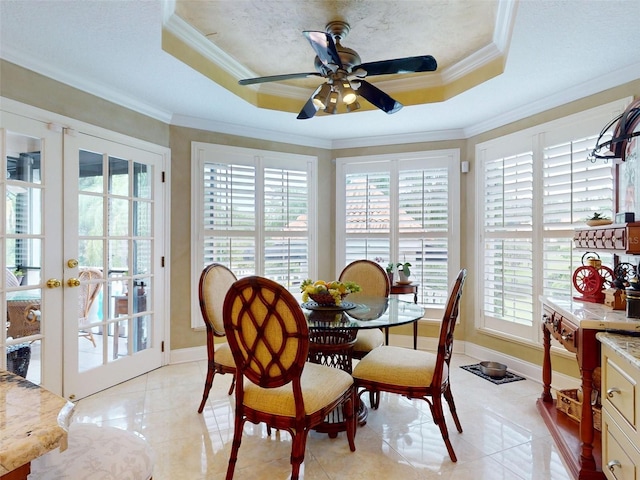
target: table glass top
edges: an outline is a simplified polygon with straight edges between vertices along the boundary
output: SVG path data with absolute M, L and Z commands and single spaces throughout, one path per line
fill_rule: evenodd
M 356 297 L 348 299 L 356 306 L 346 311 L 334 310 L 324 310 L 320 311 L 303 309 L 311 329 L 359 329 L 388 327 L 410 323 L 418 320 L 424 316 L 424 307 L 415 304 L 399 300 L 393 296 L 388 298 L 382 297 Z

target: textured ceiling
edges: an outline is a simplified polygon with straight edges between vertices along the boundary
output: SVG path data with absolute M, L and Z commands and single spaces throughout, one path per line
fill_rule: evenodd
M 204 2 L 199 0 L 177 0 L 175 12 L 209 40 L 237 61 L 260 76 L 294 72 L 313 71 L 313 59 L 315 54 L 302 33 L 303 29 L 324 31 L 329 22 L 338 20 L 347 22 L 352 29 L 342 44 L 357 51 L 364 62 L 429 54 L 435 56 L 441 69 L 446 69 L 491 43 L 496 20 L 497 0 L 467 2 L 444 0 L 429 3 L 410 1 L 351 0 L 335 1 L 309 1 L 291 0 L 272 2 L 257 0 Z
M 513 17 L 503 16 L 505 24 L 497 24 L 498 0 L 473 1 L 441 0 L 432 2 L 412 1 L 349 0 L 335 1 L 262 1 L 258 0 L 226 1 L 212 1 L 176 0 L 175 15 L 192 27 L 197 34 L 185 35 L 187 47 L 165 48 L 170 53 L 220 84 L 226 83 L 211 71 L 228 64 L 235 65 L 230 74 L 251 77 L 314 71 L 314 52 L 301 31 L 308 30 L 324 31 L 327 24 L 333 21 L 347 22 L 351 29 L 342 40 L 342 45 L 356 51 L 363 63 L 422 55 L 433 55 L 439 63 L 437 72 L 376 76 L 366 79 L 394 95 L 407 106 L 443 100 L 485 81 L 502 72 L 504 52 L 494 42 L 496 28 L 510 30 L 509 23 Z M 233 83 L 228 88 L 251 103 L 285 111 L 298 111 L 300 104 L 287 102 L 286 97 L 294 97 L 304 101 L 322 81 L 316 77 L 310 79 L 298 79 L 239 88 Z M 194 62 L 192 48 L 198 52 L 199 36 L 208 40 L 211 48 L 225 53 L 206 62 Z M 498 68 L 484 68 L 499 56 Z M 467 80 L 454 85 L 454 80 L 465 75 Z M 205 56 L 209 53 L 207 47 L 199 49 Z M 285 86 L 306 88 L 301 92 Z M 247 88 L 259 93 L 252 97 Z M 481 56 L 480 52 L 490 52 L 494 54 Z M 167 26 L 170 32 L 175 21 Z M 463 74 L 450 74 L 457 70 Z

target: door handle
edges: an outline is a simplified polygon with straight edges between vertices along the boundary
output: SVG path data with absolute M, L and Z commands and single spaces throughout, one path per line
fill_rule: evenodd
M 620 394 L 621 392 L 621 390 L 620 389 L 616 387 L 612 387 L 612 388 L 607 389 L 607 395 L 609 398 L 613 398 L 614 396 L 614 394 Z
M 67 280 L 67 285 L 70 287 L 76 287 L 80 286 L 80 280 L 76 278 L 71 278 Z
M 61 284 L 60 280 L 53 278 L 52 278 L 48 280 L 46 284 L 48 288 L 57 288 L 61 286 Z

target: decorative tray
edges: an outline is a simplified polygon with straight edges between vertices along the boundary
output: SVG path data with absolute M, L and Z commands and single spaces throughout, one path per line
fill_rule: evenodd
M 356 307 L 356 303 L 342 301 L 341 305 L 319 305 L 318 303 L 311 301 L 300 304 L 302 305 L 300 306 L 308 310 L 321 311 L 344 311 L 352 309 Z

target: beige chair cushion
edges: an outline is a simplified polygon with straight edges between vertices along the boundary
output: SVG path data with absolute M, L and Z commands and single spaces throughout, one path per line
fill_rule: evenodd
M 306 414 L 311 414 L 330 404 L 347 390 L 353 383 L 353 378 L 347 372 L 334 368 L 307 362 L 304 367 L 301 379 L 301 385 Z M 248 407 L 259 411 L 278 415 L 295 417 L 295 403 L 291 383 L 277 388 L 262 388 L 245 379 L 244 388 L 244 404 Z
M 216 346 L 214 358 L 216 363 L 226 366 L 230 367 L 235 368 L 235 362 L 230 348 L 228 343 L 224 342 Z
M 381 330 L 376 328 L 377 329 L 362 329 L 357 332 L 356 341 L 354 345 L 353 350 L 359 352 L 369 352 L 374 349 L 383 345 L 384 343 L 384 335 Z
M 373 350 L 358 362 L 353 372 L 354 378 L 401 386 L 416 387 L 423 387 L 431 385 L 436 358 L 434 353 L 393 346 L 382 346 Z M 444 368 L 443 378 L 447 378 L 448 373 L 446 362 Z
M 32 461 L 30 474 L 27 480 L 148 480 L 152 478 L 154 462 L 154 452 L 142 437 L 132 432 L 113 427 L 81 423 L 75 423 L 70 426 L 68 436 L 68 448 L 61 452 L 58 448 Z

